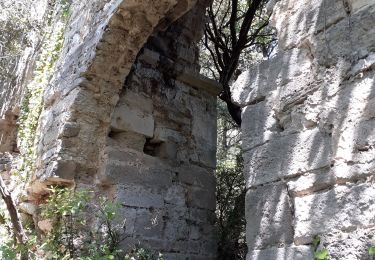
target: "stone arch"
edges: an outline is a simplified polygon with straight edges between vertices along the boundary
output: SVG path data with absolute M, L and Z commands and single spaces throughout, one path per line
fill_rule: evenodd
M 119 93 L 126 77 L 129 72 L 138 52 L 143 46 L 147 39 L 154 31 L 166 26 L 192 8 L 196 2 L 183 0 L 179 1 L 172 0 L 158 1 L 120 1 L 98 1 L 87 7 L 78 2 L 73 3 L 72 8 L 73 12 L 65 33 L 65 43 L 59 63 L 52 83 L 45 92 L 45 106 L 41 116 L 39 133 L 48 133 L 41 136 L 37 152 L 37 170 L 31 192 L 38 193 L 47 184 L 55 181 L 59 182 L 63 180 L 69 181 L 80 175 L 90 175 L 95 174 L 100 159 L 99 150 L 103 147 L 110 122 L 110 117 L 117 102 Z
M 69 186 L 90 187 L 120 201 L 123 206 L 120 213 L 127 219 L 126 228 L 128 238 L 121 247 L 127 248 L 139 243 L 144 246 L 166 254 L 167 259 L 179 257 L 213 259 L 216 252 L 216 245 L 213 226 L 215 205 L 215 181 L 214 176 L 216 144 L 216 96 L 219 88 L 213 82 L 198 75 L 196 41 L 203 24 L 204 9 L 208 1 L 171 0 L 155 1 L 98 1 L 86 8 L 82 3 L 73 3 L 72 14 L 65 35 L 65 44 L 54 77 L 44 96 L 45 106 L 41 116 L 39 130 L 41 136 L 37 149 L 37 169 L 30 187 L 30 200 L 36 200 L 46 193 L 46 186 L 54 184 Z M 159 75 L 157 79 L 150 78 L 142 82 L 146 87 L 151 86 L 148 90 L 133 87 L 138 70 L 146 78 L 146 70 Z M 150 112 L 154 120 L 144 122 L 136 116 L 139 111 L 143 113 Z M 158 108 L 147 112 L 149 102 Z M 173 23 L 187 12 L 182 21 Z M 142 121 L 140 128 L 131 124 Z M 169 119 L 174 127 L 164 125 Z M 175 44 L 181 39 L 183 44 Z M 169 101 L 174 104 L 168 107 Z

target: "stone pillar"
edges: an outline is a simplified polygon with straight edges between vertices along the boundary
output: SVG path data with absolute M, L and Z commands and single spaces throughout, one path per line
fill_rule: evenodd
M 111 124 L 102 158 L 101 170 L 98 177 L 98 185 L 102 186 L 105 192 L 112 195 L 122 206 L 121 213 L 126 221 L 126 234 L 129 238 L 123 242 L 122 248 L 132 248 L 136 245 L 162 253 L 166 259 L 215 259 L 216 251 L 215 212 L 215 178 L 213 173 L 216 165 L 216 97 L 220 89 L 214 82 L 198 75 L 198 52 L 196 44 L 201 35 L 201 30 L 190 30 L 194 28 L 203 28 L 203 16 L 204 8 L 197 7 L 163 32 L 152 35 L 139 55 L 126 81 L 111 119 Z
M 279 40 L 279 51 L 275 57 L 259 64 L 239 77 L 234 86 L 234 101 L 243 107 L 243 145 L 247 186 L 246 206 L 248 259 L 313 259 L 312 241 L 318 235 L 322 241 L 319 249 L 326 248 L 331 259 L 369 259 L 368 248 L 374 246 L 375 220 L 375 187 L 374 183 L 375 157 L 375 2 L 370 0 L 316 0 L 281 0 L 274 5 L 272 23 L 277 29 Z

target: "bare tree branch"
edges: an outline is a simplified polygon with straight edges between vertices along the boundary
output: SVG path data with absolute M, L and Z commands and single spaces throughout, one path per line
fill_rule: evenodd
M 263 13 L 264 5 L 268 0 L 254 0 L 250 1 L 240 0 L 221 0 L 217 3 L 213 2 L 207 10 L 208 20 L 205 29 L 205 46 L 212 57 L 214 65 L 218 71 L 219 77 L 219 81 L 223 86 L 223 91 L 219 96 L 222 100 L 226 102 L 229 112 L 235 122 L 239 125 L 241 124 L 241 108 L 232 103 L 230 87 L 229 85 L 238 66 L 241 55 L 245 49 L 253 46 L 258 48 L 262 45 L 257 45 L 257 40 L 262 38 L 268 37 L 272 38 L 272 33 L 263 32 L 268 25 L 268 17 L 264 17 Z M 224 10 L 219 10 L 219 8 L 225 8 Z
M 20 220 L 20 217 L 14 201 L 3 180 L 2 176 L 0 174 L 0 193 L 6 205 L 11 221 L 13 227 L 13 231 L 15 236 L 17 240 L 20 245 L 25 246 L 27 242 L 27 237 L 22 224 Z M 28 259 L 27 252 L 23 252 L 21 256 L 21 260 Z

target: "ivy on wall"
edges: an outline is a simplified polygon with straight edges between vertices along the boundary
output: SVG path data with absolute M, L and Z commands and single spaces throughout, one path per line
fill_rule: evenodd
M 63 45 L 65 28 L 69 13 L 69 8 L 70 4 L 67 0 L 62 0 L 51 6 L 57 6 L 58 14 L 56 14 L 56 10 L 52 10 L 48 13 L 47 20 L 47 27 L 45 31 L 46 34 L 36 66 L 34 73 L 33 79 L 27 86 L 26 93 L 23 99 L 19 121 L 18 145 L 21 153 L 21 165 L 19 172 L 23 179 L 25 181 L 29 180 L 34 170 L 36 157 L 35 148 L 39 138 L 37 131 L 39 119 L 43 106 L 43 93 L 50 81 L 54 73 L 55 65 L 59 57 Z

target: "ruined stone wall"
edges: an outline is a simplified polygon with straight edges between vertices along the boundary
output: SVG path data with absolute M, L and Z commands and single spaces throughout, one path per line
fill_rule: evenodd
M 88 7 L 80 3 L 74 3 L 68 29 L 65 35 L 65 45 L 53 83 L 45 92 L 45 108 L 41 116 L 40 130 L 43 135 L 38 148 L 38 167 L 31 190 L 34 197 L 42 195 L 47 184 L 73 184 L 77 186 L 93 188 L 121 203 L 120 215 L 126 220 L 125 228 L 127 239 L 122 242 L 122 249 L 131 249 L 136 245 L 163 253 L 168 260 L 180 257 L 191 259 L 212 259 L 216 252 L 215 233 L 213 229 L 215 202 L 215 183 L 213 175 L 216 147 L 216 102 L 217 86 L 198 75 L 196 42 L 201 34 L 206 1 L 197 2 L 193 9 L 176 23 L 171 25 L 173 21 L 193 7 L 195 2 L 156 1 L 112 2 L 104 3 L 100 1 Z
M 44 107 L 40 121 L 40 133 L 49 133 L 42 135 L 37 148 L 38 159 L 36 163 L 37 167 L 31 192 L 37 195 L 42 193 L 46 184 L 56 182 L 61 183 L 64 179 L 68 182 L 78 178 L 91 182 L 99 167 L 100 151 L 104 146 L 112 112 L 117 102 L 120 90 L 134 62 L 138 52 L 143 46 L 147 39 L 158 26 L 169 24 L 189 10 L 194 5 L 195 1 L 116 1 L 93 1 L 88 5 L 80 1 L 73 1 L 70 11 L 70 17 L 64 35 L 65 39 L 61 57 L 58 62 L 55 74 L 44 94 Z
M 201 30 L 192 31 L 191 28 L 202 28 L 204 8 L 198 6 L 163 32 L 153 35 L 140 53 L 125 83 L 111 119 L 111 124 L 102 158 L 101 170 L 96 183 L 103 188 L 103 192 L 112 196 L 122 205 L 121 214 L 126 220 L 125 228 L 128 238 L 122 242 L 122 248 L 133 248 L 136 244 L 162 253 L 166 259 L 214 259 L 216 252 L 216 245 L 214 225 L 215 217 L 215 179 L 213 173 L 216 162 L 216 95 L 219 90 L 209 80 L 201 78 L 197 73 L 198 51 L 195 42 L 201 37 Z
M 374 183 L 375 151 L 375 2 L 368 0 L 282 0 L 277 2 L 273 10 L 272 23 L 277 29 L 279 40 L 279 52 L 275 57 L 258 65 L 239 77 L 234 87 L 234 101 L 243 107 L 243 145 L 247 186 L 246 206 L 248 259 L 313 259 L 312 244 L 315 235 L 321 238 L 320 249 L 327 248 L 331 259 L 369 259 L 368 248 L 374 246 L 375 222 L 375 187 Z
M 49 185 L 59 185 L 82 188 L 88 188 L 117 201 L 122 205 L 119 213 L 125 222 L 125 234 L 127 238 L 121 244 L 122 249 L 132 249 L 135 245 L 163 253 L 166 259 L 214 259 L 216 252 L 214 223 L 215 217 L 215 181 L 213 173 L 216 161 L 216 96 L 220 90 L 217 84 L 199 75 L 197 42 L 202 34 L 205 8 L 209 1 L 180 0 L 146 1 L 95 0 L 88 2 L 73 1 L 69 9 L 69 18 L 62 33 L 64 41 L 52 76 L 43 92 L 43 106 L 36 132 L 35 162 L 31 165 L 32 177 L 27 196 L 23 196 L 23 203 L 35 207 L 43 196 L 47 194 Z M 9 169 L 11 162 L 7 160 L 3 162 Z

